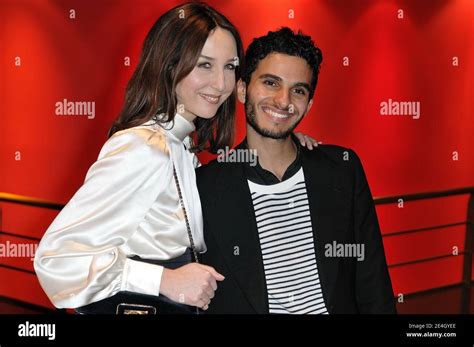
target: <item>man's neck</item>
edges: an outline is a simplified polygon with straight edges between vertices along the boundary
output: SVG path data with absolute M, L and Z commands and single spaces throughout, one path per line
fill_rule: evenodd
M 297 153 L 297 149 L 290 135 L 284 139 L 278 139 L 278 140 L 263 136 L 257 133 L 251 126 L 247 125 L 247 144 L 249 149 L 256 150 L 260 166 L 266 170 L 271 172 L 281 181 L 285 172 L 292 162 L 296 159 Z

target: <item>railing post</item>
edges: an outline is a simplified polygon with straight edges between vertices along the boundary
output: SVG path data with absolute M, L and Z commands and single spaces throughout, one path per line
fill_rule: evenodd
M 474 193 L 471 192 L 469 196 L 468 208 L 467 213 L 466 230 L 465 245 L 464 250 L 465 252 L 463 266 L 463 285 L 461 303 L 461 313 L 466 314 L 470 313 L 471 297 L 471 290 L 472 268 L 472 259 L 474 244 Z

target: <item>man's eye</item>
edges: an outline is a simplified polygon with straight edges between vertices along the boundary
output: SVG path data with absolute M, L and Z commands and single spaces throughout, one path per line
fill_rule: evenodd
M 276 86 L 276 83 L 274 81 L 268 80 L 264 80 L 264 84 L 268 85 L 269 86 Z
M 198 66 L 200 68 L 210 69 L 211 68 L 211 64 L 207 62 L 203 62 L 205 63 L 199 63 Z
M 226 67 L 226 69 L 231 70 L 235 70 L 236 68 L 237 67 L 233 64 L 227 64 Z
M 306 93 L 307 92 L 303 89 L 299 88 L 295 89 L 294 88 L 294 92 L 301 95 L 305 95 Z

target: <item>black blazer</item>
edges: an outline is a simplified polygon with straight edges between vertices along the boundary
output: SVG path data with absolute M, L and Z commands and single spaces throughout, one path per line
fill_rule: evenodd
M 330 314 L 349 313 L 396 313 L 394 297 L 385 257 L 380 230 L 372 197 L 361 162 L 355 152 L 349 149 L 331 145 L 321 145 L 312 151 L 302 148 L 301 157 L 306 183 L 315 243 L 316 258 L 324 301 Z M 212 266 L 226 277 L 224 281 L 218 283 L 218 288 L 209 308 L 208 313 L 264 314 L 269 312 L 261 250 L 251 196 L 242 163 L 220 163 L 215 160 L 197 170 L 197 181 L 203 209 L 205 239 L 208 250 L 202 256 L 202 263 Z M 365 247 L 365 260 L 360 262 L 355 258 L 325 257 L 325 244 L 340 243 L 363 243 Z

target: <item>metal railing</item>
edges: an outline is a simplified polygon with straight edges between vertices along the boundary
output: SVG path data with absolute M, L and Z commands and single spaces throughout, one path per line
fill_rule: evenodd
M 461 313 L 469 313 L 471 301 L 472 267 L 472 260 L 474 235 L 474 187 L 467 187 L 463 188 L 430 192 L 402 195 L 382 197 L 375 197 L 374 201 L 376 205 L 380 205 L 398 203 L 400 199 L 404 202 L 448 197 L 453 196 L 470 194 L 469 196 L 466 220 L 455 223 L 446 224 L 414 229 L 404 230 L 382 234 L 384 238 L 413 233 L 427 232 L 432 230 L 464 225 L 466 226 L 465 237 L 464 250 L 459 252 L 455 255 L 451 253 L 431 257 L 416 259 L 411 261 L 389 264 L 389 268 L 411 265 L 449 258 L 455 256 L 464 255 L 462 281 L 458 283 L 446 286 L 433 288 L 428 290 L 424 290 L 409 294 L 408 296 L 424 295 L 446 289 L 462 287 L 461 298 Z

